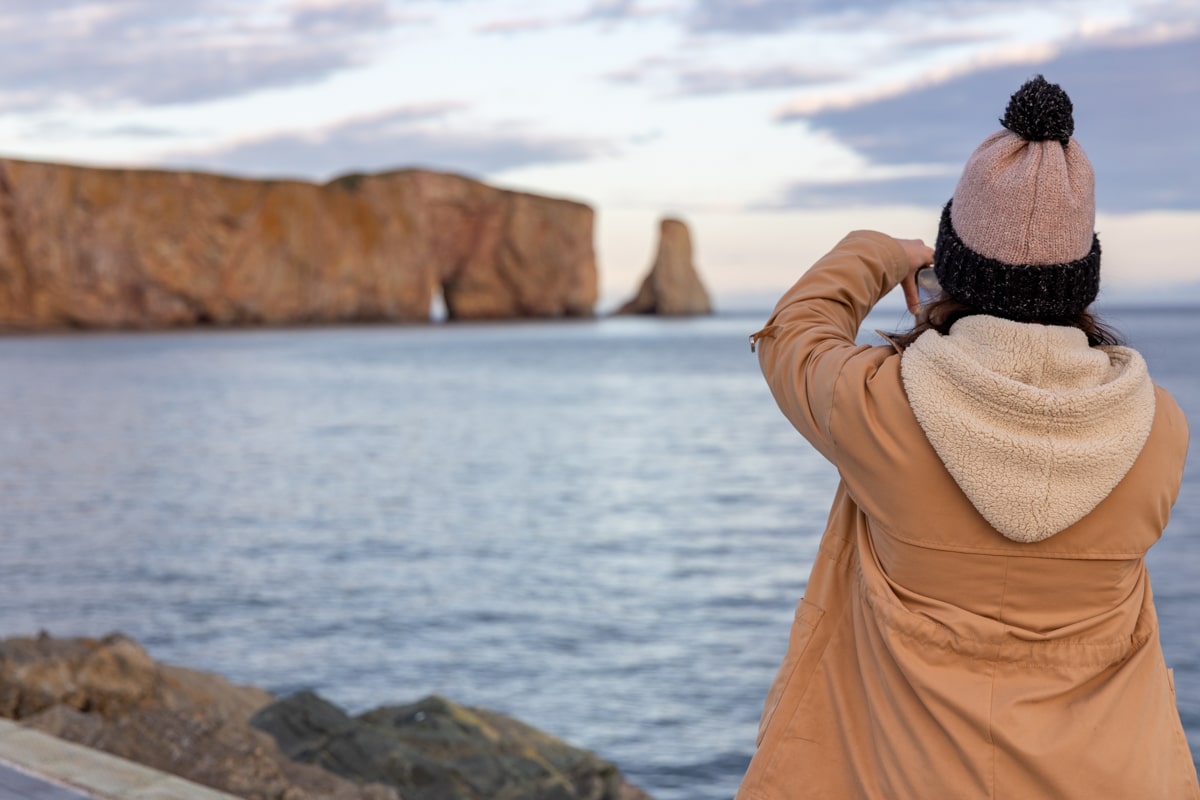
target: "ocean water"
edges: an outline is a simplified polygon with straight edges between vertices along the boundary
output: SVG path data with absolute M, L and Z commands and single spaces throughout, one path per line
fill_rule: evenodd
M 834 471 L 793 431 L 774 406 L 746 342 L 766 314 L 685 320 L 613 319 L 568 322 L 32 336 L 0 338 L 0 635 L 128 633 L 157 657 L 284 693 L 308 687 L 355 712 L 435 693 L 509 713 L 611 759 L 659 800 L 717 800 L 731 797 L 751 755 L 761 702 L 784 650 L 794 605 L 802 593 L 836 481 Z M 1170 527 L 1150 558 L 1167 659 L 1175 667 L 1178 702 L 1194 753 L 1200 752 L 1200 628 L 1193 611 L 1200 596 L 1200 476 L 1192 463 Z M 1200 420 L 1200 322 L 1194 309 L 1112 310 L 1108 315 L 1143 351 L 1157 380 L 1173 391 L 1193 421 Z M 902 315 L 882 311 L 871 324 L 896 328 Z

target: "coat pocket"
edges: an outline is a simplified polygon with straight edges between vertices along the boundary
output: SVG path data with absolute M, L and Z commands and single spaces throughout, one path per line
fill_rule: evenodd
M 772 683 L 765 702 L 756 741 L 756 746 L 761 744 L 779 705 L 786 693 L 803 655 L 811 641 L 825 611 L 802 598 L 797 607 L 791 629 L 788 648 L 783 661 Z

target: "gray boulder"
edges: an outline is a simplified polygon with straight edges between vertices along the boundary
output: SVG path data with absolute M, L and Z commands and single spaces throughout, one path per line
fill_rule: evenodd
M 252 725 L 273 735 L 281 751 L 296 761 L 319 766 L 348 779 L 390 785 L 407 800 L 649 800 L 648 796 L 624 780 L 615 765 L 512 718 L 482 709 L 465 707 L 435 695 L 411 704 L 382 707 L 353 718 L 312 692 L 302 692 L 265 707 L 250 720 Z

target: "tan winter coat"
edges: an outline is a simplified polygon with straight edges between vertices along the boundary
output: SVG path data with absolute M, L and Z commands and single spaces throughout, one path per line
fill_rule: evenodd
M 841 481 L 804 597 L 797 608 L 787 654 L 767 697 L 755 753 L 737 800 L 1031 798 L 1136 798 L 1140 800 L 1200 798 L 1196 773 L 1175 704 L 1172 677 L 1164 662 L 1144 554 L 1162 533 L 1180 486 L 1188 439 L 1187 421 L 1170 395 L 1151 383 L 1140 355 L 1126 348 L 1089 348 L 1081 331 L 980 317 L 962 319 L 946 337 L 930 331 L 905 351 L 854 344 L 865 314 L 907 274 L 906 255 L 895 241 L 879 233 L 852 232 L 790 289 L 756 339 L 764 374 L 784 415 L 839 471 Z

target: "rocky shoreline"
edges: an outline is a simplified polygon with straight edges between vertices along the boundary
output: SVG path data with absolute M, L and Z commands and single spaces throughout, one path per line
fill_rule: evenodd
M 627 781 L 614 764 L 501 713 L 463 706 L 435 695 L 407 705 L 384 706 L 353 717 L 310 691 L 279 699 L 263 689 L 234 685 L 218 675 L 154 661 L 135 641 L 118 633 L 101 638 L 57 638 L 44 634 L 0 640 L 0 717 L 251 800 L 651 800 L 647 794 Z

